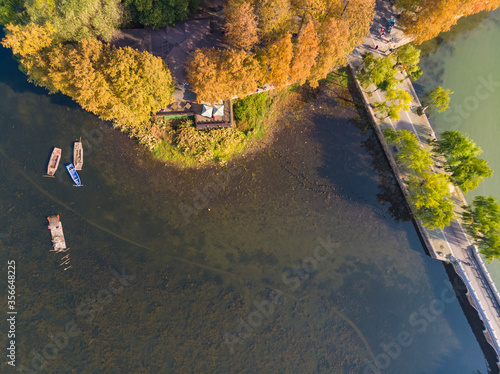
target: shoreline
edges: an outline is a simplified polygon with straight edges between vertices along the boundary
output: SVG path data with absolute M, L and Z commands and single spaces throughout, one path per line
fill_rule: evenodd
M 359 94 L 360 94 L 368 116 L 400 188 L 404 195 L 418 233 L 430 257 L 441 261 L 452 266 L 454 273 L 465 283 L 467 291 L 465 295 L 470 306 L 478 312 L 478 316 L 484 327 L 481 334 L 496 353 L 495 362 L 500 373 L 500 326 L 497 313 L 500 302 L 500 295 L 487 270 L 476 246 L 474 246 L 458 220 L 452 222 L 449 227 L 456 221 L 469 245 L 462 250 L 476 262 L 476 273 L 482 284 L 486 283 L 488 289 L 482 292 L 471 277 L 469 269 L 464 267 L 465 262 L 453 251 L 444 232 L 447 228 L 441 229 L 442 236 L 435 230 L 430 230 L 423 226 L 422 222 L 415 218 L 413 208 L 406 197 L 410 195 L 404 179 L 395 159 L 395 155 L 389 147 L 382 133 L 383 122 L 377 118 L 366 95 L 355 76 L 356 68 L 351 61 L 349 67 Z M 424 129 L 428 131 L 427 138 L 436 139 L 436 135 L 424 113 L 425 124 Z M 454 185 L 455 206 L 458 199 L 461 204 L 467 204 L 460 189 Z M 408 84 L 414 101 L 420 107 L 420 102 L 411 82 L 408 78 Z M 479 335 L 479 331 L 475 331 L 475 335 Z M 492 311 L 491 305 L 484 304 L 492 304 L 494 310 Z M 413 129 L 419 134 L 412 124 Z M 452 230 L 456 237 L 456 232 Z M 469 255 L 469 247 L 471 247 Z M 485 351 L 485 356 L 488 357 Z

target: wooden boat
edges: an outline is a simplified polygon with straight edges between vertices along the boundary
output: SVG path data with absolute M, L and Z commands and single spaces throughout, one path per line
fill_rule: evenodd
M 67 170 L 70 175 L 76 186 L 81 186 L 81 181 L 79 176 L 72 163 L 71 163 L 67 165 L 66 166 Z
M 64 236 L 62 226 L 59 215 L 55 216 L 47 217 L 49 223 L 48 228 L 50 229 L 52 238 L 53 247 L 53 251 L 60 252 L 64 252 L 67 250 Z
M 80 141 L 74 143 L 73 157 L 73 161 L 75 170 L 82 170 L 83 162 L 83 146 L 80 137 Z
M 61 158 L 61 154 L 62 150 L 60 148 L 54 147 L 48 164 L 47 171 L 47 176 L 51 176 L 53 177 L 59 165 L 60 160 Z

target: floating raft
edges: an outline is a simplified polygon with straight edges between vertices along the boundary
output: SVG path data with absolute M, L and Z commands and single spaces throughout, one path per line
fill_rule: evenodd
M 83 162 L 83 146 L 80 138 L 80 141 L 74 143 L 73 157 L 74 169 L 77 170 L 82 170 Z
M 48 164 L 47 171 L 47 175 L 50 176 L 54 176 L 55 173 L 59 165 L 60 160 L 61 158 L 61 154 L 62 150 L 60 148 L 54 147 Z
M 61 221 L 60 220 L 59 215 L 55 216 L 55 215 L 47 218 L 49 222 L 48 228 L 51 232 L 53 247 L 53 251 L 60 252 L 66 252 L 66 245 Z

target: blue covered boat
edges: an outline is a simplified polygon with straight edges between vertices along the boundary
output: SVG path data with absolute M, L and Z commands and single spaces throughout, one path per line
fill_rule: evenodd
M 81 181 L 79 176 L 72 163 L 71 163 L 67 165 L 66 166 L 67 169 L 76 186 L 81 186 Z

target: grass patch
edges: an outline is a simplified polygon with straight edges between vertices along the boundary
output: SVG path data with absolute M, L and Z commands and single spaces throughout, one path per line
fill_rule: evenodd
M 244 149 L 246 142 L 246 138 L 244 134 L 236 129 L 232 128 L 225 128 L 206 130 L 196 130 L 191 120 L 185 120 L 179 123 L 172 122 L 167 131 L 165 139 L 161 140 L 154 145 L 153 150 L 154 154 L 160 158 L 169 160 L 175 163 L 191 166 L 195 166 L 209 162 L 224 163 L 226 162 Z
M 233 107 L 234 118 L 237 124 L 237 128 L 247 136 L 254 136 L 258 138 L 265 136 L 265 123 L 273 100 L 270 96 L 269 92 L 262 92 L 262 93 L 251 95 L 234 102 Z
M 328 74 L 326 78 L 321 81 L 325 82 L 337 84 L 337 85 L 342 87 L 347 88 L 349 84 L 351 78 L 349 73 L 348 72 L 347 67 L 345 67 Z
M 194 118 L 194 115 L 178 115 L 174 116 L 163 116 L 164 121 L 165 120 L 176 119 L 191 118 Z

